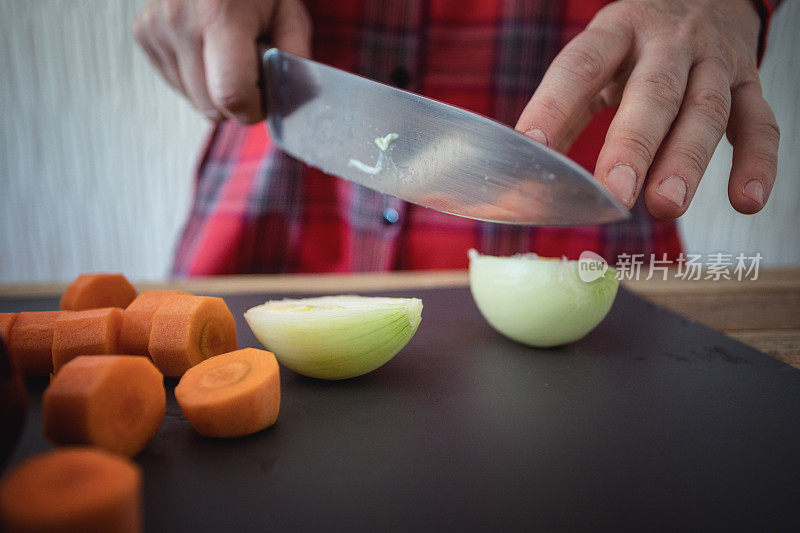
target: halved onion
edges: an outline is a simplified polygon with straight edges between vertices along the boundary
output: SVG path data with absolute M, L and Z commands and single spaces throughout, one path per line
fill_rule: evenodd
M 248 310 L 244 316 L 256 337 L 266 349 L 274 353 L 279 362 L 294 371 L 310 377 L 335 380 L 358 376 L 374 370 L 387 362 L 403 348 L 413 336 L 421 321 L 422 301 L 414 298 L 367 297 L 351 295 L 341 295 L 299 299 L 274 300 Z
M 610 267 L 592 281 L 583 281 L 579 273 L 579 261 L 540 257 L 535 254 L 523 254 L 507 257 L 484 255 L 470 249 L 470 286 L 473 297 L 482 315 L 497 331 L 514 340 L 534 347 L 550 347 L 573 342 L 585 336 L 603 320 L 610 310 L 616 295 L 619 283 L 614 269 Z

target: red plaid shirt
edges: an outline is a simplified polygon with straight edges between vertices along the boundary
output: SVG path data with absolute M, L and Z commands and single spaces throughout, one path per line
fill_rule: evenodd
M 673 260 L 682 250 L 675 222 L 654 220 L 640 200 L 633 208 L 631 220 L 607 225 L 570 228 L 523 227 L 474 221 L 422 208 L 321 173 L 295 160 L 275 148 L 263 124 L 247 127 L 231 121 L 215 126 L 198 169 L 195 202 L 178 246 L 173 270 L 176 275 L 199 275 L 289 272 L 340 272 L 398 269 L 435 269 L 466 268 L 468 248 L 495 255 L 534 251 L 541 255 L 575 258 L 584 250 L 594 251 L 613 263 L 620 253 L 665 254 Z M 600 0 L 416 0 L 400 1 L 368 0 L 306 1 L 314 23 L 314 53 L 316 60 L 492 117 L 513 126 L 552 59 L 569 40 L 581 31 L 606 1 Z M 614 110 L 600 113 L 574 145 L 568 155 L 592 172 Z M 772 9 L 771 2 L 759 2 L 765 24 Z

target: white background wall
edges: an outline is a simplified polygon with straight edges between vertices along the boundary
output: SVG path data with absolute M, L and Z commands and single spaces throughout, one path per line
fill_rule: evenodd
M 192 169 L 207 130 L 206 122 L 157 77 L 131 38 L 130 24 L 145 0 L 0 0 L 0 192 L 0 281 L 70 280 L 80 272 L 98 270 L 122 271 L 132 279 L 160 279 L 167 275 L 174 242 L 187 213 L 191 192 Z
M 208 125 L 156 76 L 130 38 L 130 23 L 145 0 L 0 0 L 0 282 L 69 280 L 81 272 L 97 270 L 122 271 L 135 280 L 159 280 L 167 276 L 173 247 L 190 204 L 192 171 Z M 800 90 L 800 2 L 789 0 L 776 17 L 762 73 L 766 95 L 775 110 L 783 134 L 780 155 L 780 175 L 768 205 L 762 213 L 748 217 L 734 213 L 727 200 L 726 183 L 731 151 L 723 141 L 690 209 L 681 222 L 687 250 L 696 253 L 729 252 L 762 253 L 765 264 L 800 264 Z

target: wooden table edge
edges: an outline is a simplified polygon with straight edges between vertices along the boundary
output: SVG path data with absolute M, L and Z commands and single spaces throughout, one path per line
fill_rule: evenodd
M 358 290 L 367 291 L 469 286 L 468 270 L 430 270 L 426 271 L 407 271 L 319 274 L 263 274 L 178 278 L 162 281 L 132 280 L 139 290 L 166 288 L 220 294 L 237 294 L 255 292 L 295 292 L 302 293 Z M 662 273 L 656 273 L 649 280 L 647 272 L 642 272 L 640 278 L 635 280 L 623 279 L 622 284 L 628 289 L 639 294 L 675 294 L 705 292 L 711 293 L 728 292 L 758 292 L 766 290 L 800 290 L 800 267 L 774 267 L 762 270 L 756 280 L 722 279 L 718 280 L 704 279 L 695 280 L 677 279 L 671 271 L 666 280 L 661 279 Z M 0 283 L 0 297 L 60 296 L 68 284 L 61 282 L 46 283 Z
M 672 310 L 724 333 L 788 363 L 800 368 L 800 267 L 762 268 L 757 280 L 713 279 L 687 280 L 677 278 L 672 271 L 665 281 L 658 272 L 648 280 L 646 272 L 637 280 L 623 280 L 624 287 L 662 307 Z M 469 287 L 469 278 L 467 270 L 447 270 L 443 271 L 405 271 L 340 274 L 293 274 L 220 276 L 151 282 L 145 281 L 133 282 L 139 290 L 171 288 L 199 294 L 285 293 L 303 295 L 392 291 L 411 291 L 419 289 Z M 35 284 L 0 284 L 0 298 L 55 297 L 62 295 L 67 283 L 39 283 Z

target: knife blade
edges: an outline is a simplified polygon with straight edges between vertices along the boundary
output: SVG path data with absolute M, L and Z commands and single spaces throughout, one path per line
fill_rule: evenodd
M 268 127 L 271 137 L 279 147 L 294 157 L 327 173 L 416 204 L 454 215 L 485 221 L 522 225 L 567 226 L 601 224 L 630 218 L 628 210 L 587 171 L 563 155 L 492 119 L 273 48 L 262 47 L 261 52 Z

